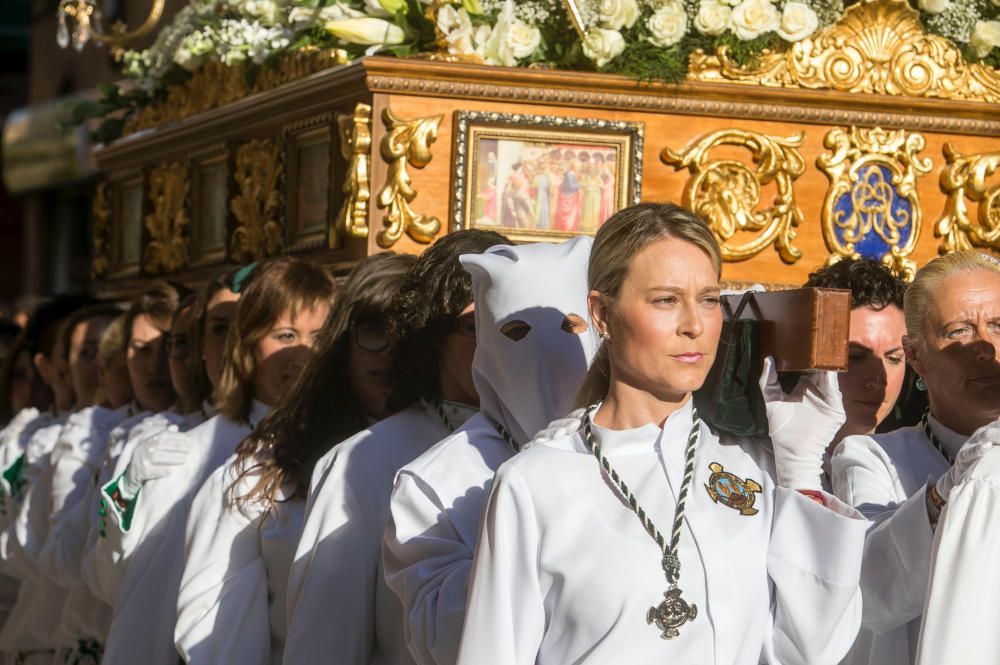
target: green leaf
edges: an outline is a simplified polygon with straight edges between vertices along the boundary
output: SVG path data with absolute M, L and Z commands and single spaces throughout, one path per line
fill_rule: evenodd
M 95 130 L 92 134 L 92 138 L 97 142 L 105 143 L 109 143 L 115 140 L 121 136 L 125 122 L 124 118 L 112 117 L 104 120 Z

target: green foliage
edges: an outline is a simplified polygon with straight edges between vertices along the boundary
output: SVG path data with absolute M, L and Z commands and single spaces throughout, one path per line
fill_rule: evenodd
M 760 57 L 765 50 L 775 51 L 783 49 L 787 44 L 775 33 L 771 31 L 752 40 L 744 41 L 731 32 L 726 32 L 714 39 L 714 50 L 725 49 L 732 63 L 739 67 L 751 69 L 759 64 Z
M 623 53 L 603 67 L 600 71 L 620 74 L 634 78 L 642 82 L 662 82 L 675 83 L 684 80 L 687 74 L 688 56 L 691 50 L 685 46 L 684 42 L 666 49 L 655 45 L 647 41 L 641 41 L 627 48 Z

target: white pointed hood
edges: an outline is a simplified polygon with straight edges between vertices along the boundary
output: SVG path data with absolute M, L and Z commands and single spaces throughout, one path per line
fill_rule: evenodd
M 559 244 L 544 243 L 516 246 L 496 246 L 481 254 L 461 256 L 460 260 L 472 277 L 477 333 L 477 346 L 473 366 L 473 376 L 483 412 L 506 428 L 520 447 L 553 419 L 568 413 L 598 345 L 587 312 L 587 265 L 593 240 L 588 237 L 579 237 Z M 581 334 L 567 331 L 564 321 L 572 313 L 587 322 L 587 330 Z M 505 326 L 518 328 L 524 336 L 516 340 L 502 332 Z

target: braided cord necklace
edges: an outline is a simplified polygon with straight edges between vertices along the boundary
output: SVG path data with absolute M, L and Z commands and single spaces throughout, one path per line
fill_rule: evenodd
M 512 452 L 518 452 L 519 448 L 515 443 L 508 430 L 501 424 L 495 420 L 487 416 L 487 418 Z M 455 425 L 448 416 L 445 410 L 442 402 L 439 400 L 435 402 L 436 412 L 439 418 L 448 430 L 453 433 L 457 430 L 458 426 Z
M 945 459 L 950 465 L 954 463 L 954 458 L 946 449 L 938 437 L 934 433 L 929 422 L 929 411 L 925 411 L 921 419 L 921 426 L 926 437 L 932 445 Z
M 638 503 L 637 499 L 603 453 L 593 433 L 592 426 L 592 416 L 601 404 L 597 403 L 588 408 L 584 420 L 585 442 L 598 461 L 603 471 L 613 482 L 643 526 L 659 547 L 662 553 L 661 563 L 668 585 L 664 600 L 658 605 L 648 609 L 646 619 L 648 624 L 654 624 L 662 631 L 661 638 L 672 639 L 679 635 L 679 628 L 697 617 L 697 607 L 681 598 L 682 593 L 678 586 L 681 567 L 678 550 L 683 523 L 686 500 L 693 477 L 695 452 L 700 430 L 700 420 L 696 409 L 692 410 L 692 425 L 685 451 L 685 463 L 683 479 L 678 493 L 670 540 L 667 541 Z
M 443 403 L 441 400 L 436 400 L 434 403 L 437 415 L 449 433 L 453 433 L 459 428 L 448 416 Z

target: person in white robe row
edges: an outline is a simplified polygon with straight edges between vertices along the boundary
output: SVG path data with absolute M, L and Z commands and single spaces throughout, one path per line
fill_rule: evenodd
M 690 393 L 701 386 L 714 360 L 722 323 L 719 295 L 720 254 L 712 232 L 694 213 L 669 204 L 641 204 L 613 215 L 598 231 L 589 263 L 589 308 L 593 324 L 604 341 L 580 396 L 587 408 L 580 430 L 533 444 L 498 468 L 479 532 L 457 662 L 461 665 L 645 662 L 810 664 L 837 663 L 853 642 L 861 620 L 860 565 L 866 523 L 860 514 L 821 489 L 822 453 L 845 419 L 833 373 L 803 377 L 792 395 L 783 394 L 769 359 L 762 379 L 771 443 L 718 435 L 695 415 Z
M 404 640 L 402 605 L 385 583 L 381 559 L 381 539 L 388 517 L 390 496 L 396 471 L 451 434 L 477 412 L 478 398 L 472 379 L 472 363 L 477 344 L 471 279 L 458 259 L 462 254 L 479 254 L 493 246 L 510 243 L 501 234 L 480 230 L 462 230 L 441 238 L 418 258 L 396 295 L 387 320 L 391 348 L 389 409 L 396 413 L 337 444 L 318 461 L 312 474 L 303 528 L 289 576 L 286 606 L 288 621 L 283 660 L 286 665 L 317 663 L 334 653 L 342 665 L 405 664 L 413 662 Z
M 1000 330 L 1000 264 L 992 257 L 974 252 L 958 252 L 935 259 L 919 271 L 905 295 L 906 357 L 926 387 L 930 408 L 921 424 L 884 434 L 847 437 L 836 450 L 832 461 L 833 489 L 838 496 L 864 513 L 873 522 L 866 539 L 862 576 L 864 629 L 850 657 L 849 664 L 912 665 L 916 660 L 921 621 L 931 577 L 934 524 L 951 491 L 985 453 L 988 448 L 975 445 L 963 455 L 963 446 L 974 431 L 1000 417 L 997 380 L 1000 375 L 995 346 Z
M 214 401 L 218 414 L 188 432 L 163 431 L 139 444 L 166 452 L 161 465 L 147 464 L 146 473 L 132 477 L 142 488 L 129 500 L 114 488 L 107 488 L 106 526 L 95 547 L 92 568 L 92 587 L 99 597 L 111 598 L 112 617 L 102 662 L 108 665 L 140 662 L 152 664 L 176 665 L 178 656 L 173 643 L 177 596 L 184 564 L 184 530 L 191 501 L 203 482 L 232 455 L 240 441 L 264 418 L 278 396 L 261 388 L 289 385 L 301 368 L 297 347 L 311 345 L 331 302 L 335 285 L 326 270 L 297 259 L 281 257 L 253 265 L 241 280 L 240 299 L 226 344 L 226 358 Z M 309 322 L 304 339 L 298 339 L 295 318 Z
M 292 385 L 270 386 L 266 392 L 281 396 L 274 409 L 240 445 L 236 453 L 211 475 L 195 496 L 187 523 L 184 570 L 176 603 L 177 617 L 174 638 L 177 650 L 188 664 L 279 664 L 286 641 L 286 591 L 296 545 L 301 534 L 309 474 L 316 460 L 332 443 L 348 437 L 386 413 L 387 345 L 384 323 L 391 300 L 415 260 L 409 255 L 379 254 L 360 261 L 339 290 L 331 314 L 315 321 L 324 328 L 316 341 L 307 371 Z
M 480 410 L 459 429 L 400 470 L 392 494 L 382 551 L 385 580 L 402 604 L 403 639 L 415 663 L 423 665 L 455 663 L 465 615 L 469 576 L 481 513 L 496 470 L 552 419 L 569 412 L 578 386 L 596 347 L 596 338 L 586 323 L 586 267 L 592 239 L 582 237 L 561 243 L 495 247 L 482 254 L 462 257 L 462 262 L 471 275 L 474 292 L 477 344 L 473 367 L 474 384 L 480 400 Z

